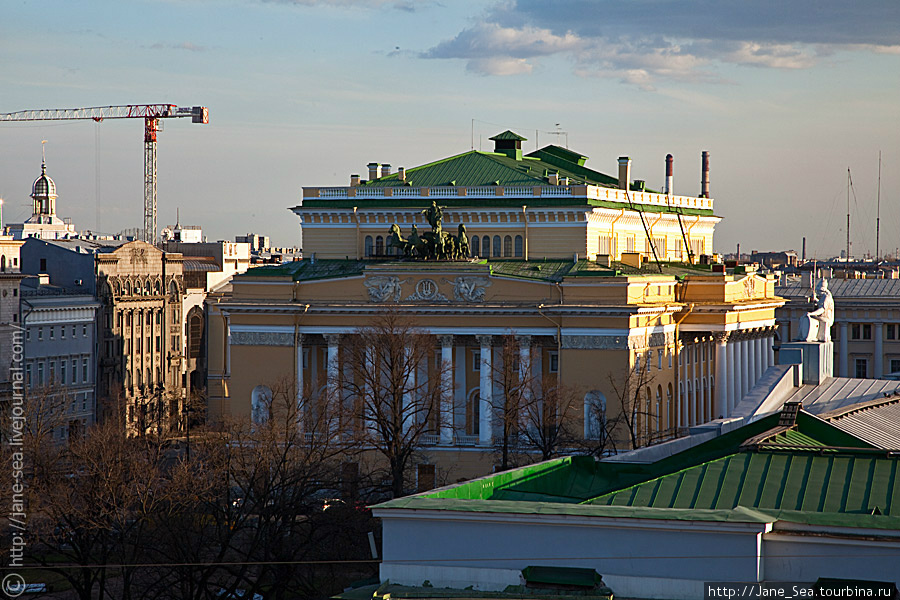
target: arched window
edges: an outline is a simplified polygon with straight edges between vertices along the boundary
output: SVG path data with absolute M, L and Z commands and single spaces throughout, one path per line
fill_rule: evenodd
M 514 242 L 514 256 L 518 258 L 523 257 L 524 253 L 524 243 L 523 236 L 516 234 Z
M 667 389 L 667 396 L 666 400 L 667 412 L 669 415 L 669 426 L 673 427 L 677 425 L 674 421 L 674 416 L 676 413 L 673 409 L 673 387 L 671 383 L 669 383 Z
M 606 398 L 599 390 L 592 390 L 585 395 L 584 400 L 584 435 L 585 439 L 598 440 L 604 440 L 606 433 Z
M 148 386 L 152 386 L 153 384 L 151 369 L 148 367 L 146 370 L 146 382 Z
M 373 252 L 374 242 L 372 235 L 366 235 L 364 243 L 364 256 L 368 257 L 372 256 Z
M 132 291 L 131 282 L 127 280 L 124 283 L 124 295 L 129 296 L 131 295 Z
M 379 235 L 375 239 L 375 255 L 380 256 L 384 254 L 384 241 L 383 237 Z
M 654 415 L 656 422 L 656 431 L 660 431 L 662 427 L 662 399 L 662 386 L 658 385 L 656 396 L 656 402 Z
M 253 388 L 251 395 L 251 413 L 252 423 L 257 424 L 265 423 L 269 418 L 272 399 L 272 392 L 270 388 L 261 385 Z
M 169 294 L 174 297 L 178 296 L 179 290 L 178 285 L 175 280 L 172 280 L 169 285 Z
M 202 312 L 197 306 L 192 310 L 188 320 L 188 358 L 192 359 L 196 359 L 200 358 L 202 344 L 203 326 L 203 319 Z
M 142 376 L 142 372 L 139 367 L 135 372 L 136 378 L 136 386 L 139 388 L 143 386 Z
M 484 257 L 489 258 L 491 255 L 491 245 L 489 236 L 482 236 L 482 252 Z
M 155 285 L 155 291 L 156 295 L 161 295 L 162 293 L 162 285 L 160 280 L 156 278 Z
M 502 255 L 501 239 L 499 235 L 493 236 L 493 241 L 492 256 L 497 257 L 501 257 Z
M 471 252 L 472 256 L 480 256 L 480 236 L 473 236 L 471 243 Z
M 149 280 L 145 281 L 144 287 L 145 295 L 151 295 L 152 293 L 151 281 L 148 279 Z
M 505 235 L 503 242 L 503 257 L 512 257 L 512 237 L 509 235 Z
M 5 272 L 6 270 L 6 256 L 4 255 L 0 255 L 0 271 Z
M 478 436 L 480 432 L 480 391 L 476 388 L 469 393 L 466 405 L 466 435 Z

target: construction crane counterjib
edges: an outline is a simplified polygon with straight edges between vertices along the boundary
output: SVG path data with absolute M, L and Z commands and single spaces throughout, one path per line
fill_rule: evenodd
M 199 106 L 189 107 L 179 107 L 173 104 L 145 104 L 143 105 L 125 105 L 68 109 L 49 109 L 29 110 L 0 114 L 0 121 L 26 121 L 49 120 L 90 119 L 97 121 L 107 119 L 130 118 L 166 118 L 191 117 L 194 123 L 208 123 L 208 108 Z

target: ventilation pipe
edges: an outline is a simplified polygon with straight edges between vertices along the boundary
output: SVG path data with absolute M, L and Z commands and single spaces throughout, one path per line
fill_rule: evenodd
M 398 168 L 398 178 L 401 182 L 406 180 L 406 177 L 405 168 L 401 166 L 399 167 Z
M 381 167 L 381 177 L 385 177 L 390 175 L 391 173 L 391 165 L 389 164 L 383 164 Z
M 674 195 L 673 186 L 673 164 L 674 160 L 672 154 L 667 154 L 666 159 L 665 193 L 670 196 Z
M 631 174 L 631 158 L 627 157 L 618 157 L 618 185 L 619 189 L 628 190 Z
M 709 151 L 702 151 L 702 158 L 701 181 L 701 192 L 700 197 L 705 198 L 709 198 Z
M 377 179 L 379 176 L 380 164 L 374 162 L 367 165 L 368 171 L 368 177 L 370 181 Z

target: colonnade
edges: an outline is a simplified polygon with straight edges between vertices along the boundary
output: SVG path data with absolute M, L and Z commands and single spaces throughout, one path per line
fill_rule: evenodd
M 737 405 L 769 367 L 774 365 L 774 327 L 765 327 L 727 332 L 717 332 L 701 335 L 682 335 L 679 368 L 679 397 L 677 421 L 680 427 L 697 425 L 713 419 L 729 416 Z
M 454 419 L 458 407 L 465 405 L 467 388 L 466 379 L 468 368 L 466 361 L 466 352 L 472 345 L 459 343 L 462 336 L 450 334 L 435 335 L 441 365 L 450 365 L 454 368 L 442 368 L 439 374 L 442 378 L 440 406 L 441 417 L 438 421 L 437 442 L 442 445 L 454 445 L 459 428 Z M 493 399 L 495 395 L 495 354 L 498 349 L 493 342 L 502 336 L 488 335 L 474 335 L 480 354 L 478 389 L 478 420 L 477 445 L 490 446 L 493 442 Z M 325 365 L 326 393 L 335 394 L 341 376 L 340 355 L 340 346 L 342 338 L 350 334 L 321 333 L 326 343 Z M 528 376 L 527 369 L 540 373 L 540 353 L 534 354 L 532 346 L 532 335 L 516 335 L 516 342 L 519 352 L 519 377 L 524 378 Z M 296 396 L 298 409 L 303 399 L 304 381 L 304 350 L 320 347 L 317 343 L 307 347 L 303 344 L 316 334 L 297 334 L 295 342 L 295 358 Z M 427 363 L 418 366 L 417 377 L 427 377 Z M 403 399 L 404 407 L 414 400 L 408 392 Z

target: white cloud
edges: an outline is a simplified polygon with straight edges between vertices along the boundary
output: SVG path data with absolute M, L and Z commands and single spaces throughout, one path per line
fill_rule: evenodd
M 722 82 L 715 68 L 718 63 L 781 69 L 806 69 L 815 66 L 821 58 L 839 50 L 900 54 L 900 3 L 895 0 L 859 0 L 852 5 L 843 0 L 727 0 L 680 2 L 665 0 L 558 0 L 548 3 L 543 0 L 507 0 L 496 4 L 481 21 L 422 53 L 423 58 L 465 59 L 468 71 L 491 75 L 511 75 L 531 72 L 537 58 L 557 55 L 572 59 L 576 74 L 614 78 L 649 90 L 657 80 Z

